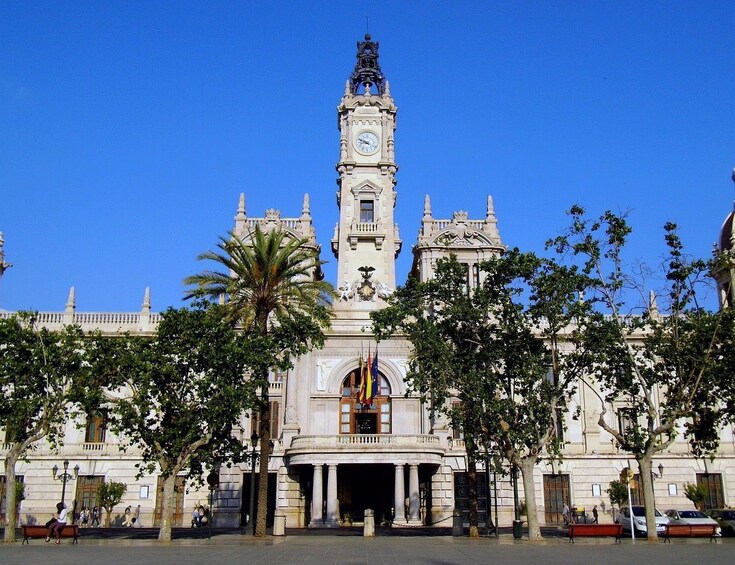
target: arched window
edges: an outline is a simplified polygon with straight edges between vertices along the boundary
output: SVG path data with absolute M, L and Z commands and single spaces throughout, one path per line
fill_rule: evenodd
M 383 375 L 379 373 L 379 388 L 378 395 L 374 397 L 370 405 L 363 405 L 358 398 L 361 381 L 360 370 L 356 369 L 348 374 L 342 382 L 342 397 L 340 403 L 340 434 L 391 434 L 391 426 L 390 397 L 391 392 L 389 383 Z

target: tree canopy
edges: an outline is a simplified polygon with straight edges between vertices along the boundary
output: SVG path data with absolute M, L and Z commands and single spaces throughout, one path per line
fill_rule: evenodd
M 583 208 L 576 206 L 570 210 L 571 226 L 562 234 L 547 244 L 572 262 L 577 262 L 582 270 L 591 279 L 590 298 L 599 306 L 590 318 L 590 331 L 587 336 L 597 355 L 593 372 L 606 397 L 599 419 L 599 425 L 614 438 L 620 448 L 634 455 L 639 465 L 650 542 L 657 541 L 653 503 L 652 457 L 667 450 L 680 433 L 682 425 L 696 455 L 711 453 L 717 446 L 722 422 L 729 416 L 726 408 L 732 401 L 728 364 L 732 358 L 733 314 L 729 309 L 712 313 L 703 307 L 702 297 L 712 266 L 709 262 L 686 256 L 674 223 L 664 225 L 664 236 L 667 252 L 660 273 L 663 286 L 658 299 L 653 293 L 647 302 L 642 282 L 624 261 L 624 248 L 632 229 L 623 215 L 606 212 L 598 218 L 589 218 Z M 625 427 L 621 429 L 607 417 L 608 407 L 624 415 Z
M 373 314 L 374 330 L 379 340 L 397 334 L 406 335 L 414 347 L 407 377 L 412 389 L 420 393 L 433 409 L 451 416 L 454 426 L 462 429 L 467 450 L 470 485 L 474 483 L 475 461 L 483 450 L 497 452 L 513 468 L 520 468 L 523 475 L 530 538 L 540 538 L 532 470 L 544 453 L 558 451 L 558 430 L 570 396 L 574 393 L 577 379 L 591 361 L 579 331 L 569 325 L 589 309 L 589 304 L 578 299 L 588 281 L 577 269 L 564 267 L 554 262 L 514 249 L 480 264 L 480 283 L 471 289 L 467 282 L 467 269 L 453 256 L 437 260 L 433 278 L 422 283 L 412 279 L 406 287 L 397 289 L 388 308 Z M 475 518 L 471 505 L 471 535 L 476 535 L 472 522 Z
M 128 336 L 114 339 L 113 348 L 105 362 L 110 375 L 104 386 L 110 428 L 122 437 L 128 446 L 136 446 L 141 454 L 140 474 L 159 469 L 164 481 L 162 525 L 159 540 L 170 540 L 175 480 L 178 475 L 186 473 L 190 480 L 200 478 L 205 470 L 221 463 L 240 459 L 243 446 L 233 429 L 243 413 L 255 404 L 254 382 L 246 377 L 267 358 L 272 347 L 257 336 L 236 331 L 227 323 L 219 306 L 200 304 L 191 309 L 167 309 L 153 337 Z
M 268 375 L 271 367 L 289 369 L 293 359 L 315 347 L 320 347 L 324 341 L 324 330 L 329 327 L 331 318 L 329 302 L 334 293 L 332 286 L 321 279 L 321 266 L 316 249 L 306 240 L 293 237 L 283 231 L 275 230 L 265 233 L 256 225 L 247 242 L 233 233 L 227 238 L 220 238 L 217 251 L 207 251 L 199 256 L 199 260 L 212 261 L 224 270 L 208 271 L 185 278 L 185 284 L 192 286 L 185 297 L 207 296 L 222 300 L 225 318 L 245 331 L 275 346 L 266 350 L 271 354 L 252 375 L 258 395 L 260 454 L 256 535 L 265 536 L 268 493 L 268 462 L 271 450 L 270 407 L 268 400 Z

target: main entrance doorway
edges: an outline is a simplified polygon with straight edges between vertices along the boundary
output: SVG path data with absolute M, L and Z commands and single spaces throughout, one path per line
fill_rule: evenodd
M 363 522 L 365 509 L 373 509 L 374 513 L 376 526 L 391 522 L 393 515 L 394 483 L 394 465 L 368 464 L 364 465 L 348 464 L 340 464 L 338 468 L 338 493 L 339 507 L 342 522 Z

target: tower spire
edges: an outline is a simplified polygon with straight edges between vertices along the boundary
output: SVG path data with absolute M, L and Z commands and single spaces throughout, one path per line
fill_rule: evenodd
M 369 93 L 371 85 L 377 86 L 378 94 L 382 96 L 384 94 L 386 81 L 379 64 L 378 55 L 379 43 L 372 41 L 369 32 L 364 35 L 364 41 L 357 43 L 357 62 L 354 70 L 349 80 L 352 94 L 357 94 L 361 84 Z

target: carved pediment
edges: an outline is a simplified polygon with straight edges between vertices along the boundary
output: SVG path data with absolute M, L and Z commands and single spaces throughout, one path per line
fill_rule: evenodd
M 368 181 L 362 183 L 351 188 L 351 191 L 356 198 L 367 197 L 372 197 L 374 198 L 380 195 L 383 191 L 383 187 Z

